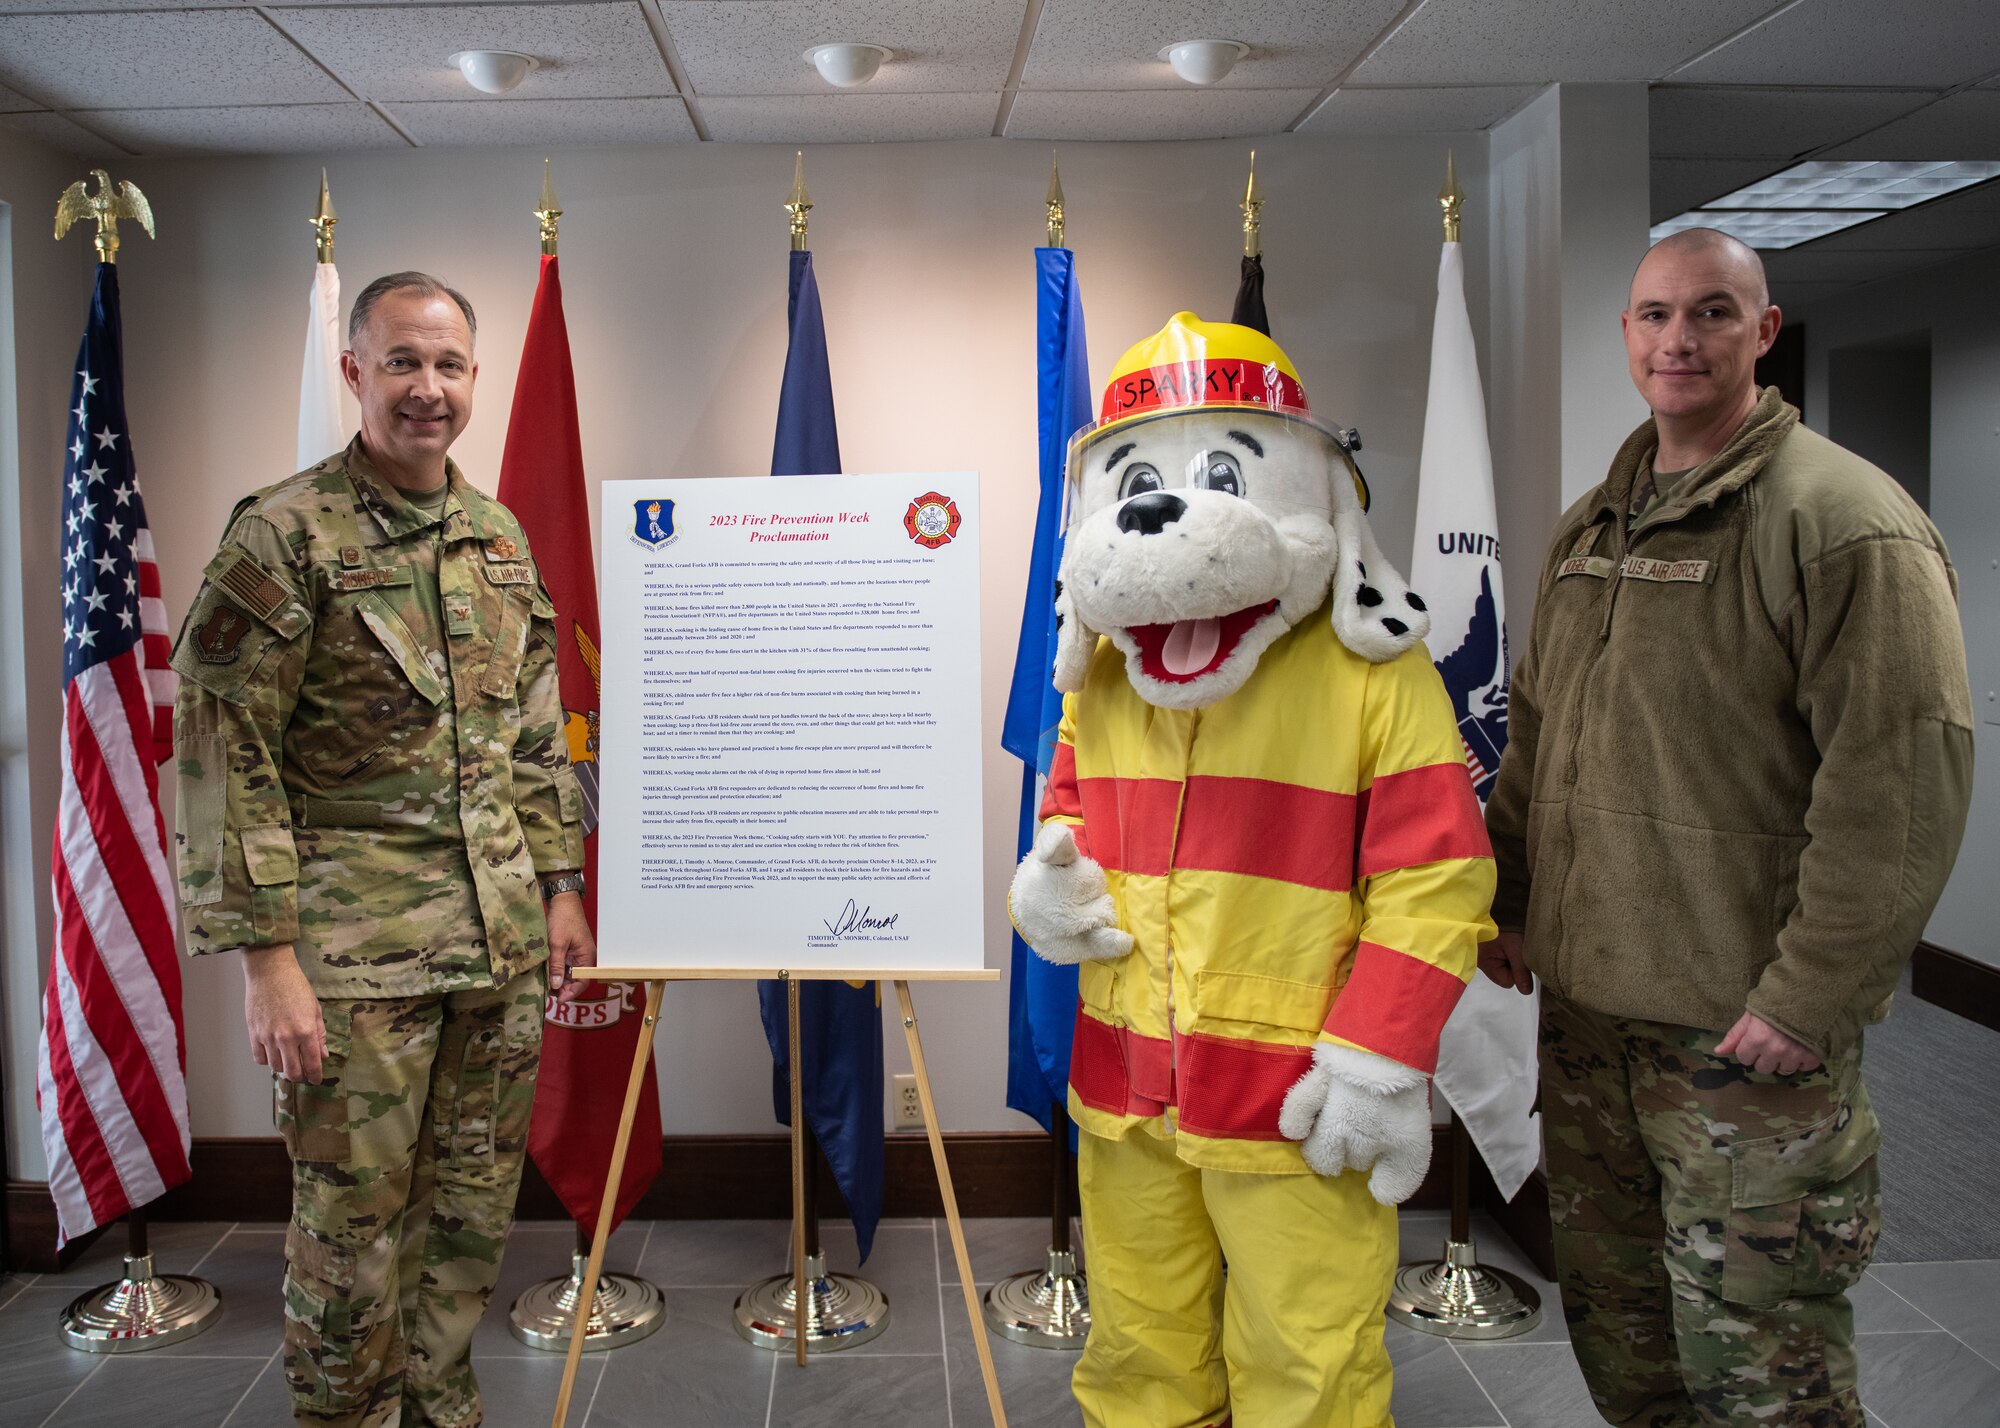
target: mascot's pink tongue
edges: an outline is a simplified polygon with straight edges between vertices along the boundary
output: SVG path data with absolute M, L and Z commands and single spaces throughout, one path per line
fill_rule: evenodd
M 1166 669 L 1176 676 L 1189 676 L 1200 673 L 1214 658 L 1221 644 L 1221 619 L 1210 618 L 1175 622 L 1163 643 L 1160 658 Z

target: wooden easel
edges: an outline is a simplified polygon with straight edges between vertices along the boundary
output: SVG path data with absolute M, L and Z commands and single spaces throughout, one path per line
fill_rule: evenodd
M 573 969 L 572 976 L 593 980 L 647 983 L 643 1030 L 635 1049 L 551 1427 L 565 1427 L 588 1324 L 665 985 L 667 981 L 778 980 L 786 982 L 790 1073 L 794 1302 L 802 1308 L 808 1302 L 803 1195 L 806 1168 L 800 1066 L 799 982 L 805 980 L 892 981 L 897 995 L 963 1294 L 994 1428 L 1006 1428 L 1006 1419 L 941 1135 L 909 985 L 911 981 L 998 981 L 998 970 L 918 971 L 907 969 L 690 969 L 655 966 L 609 966 Z M 802 1332 L 796 1340 L 796 1360 L 802 1368 L 807 1362 L 807 1340 Z

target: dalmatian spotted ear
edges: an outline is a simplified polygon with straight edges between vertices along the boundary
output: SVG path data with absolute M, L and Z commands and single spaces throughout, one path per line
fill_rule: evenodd
M 1349 649 L 1376 664 L 1390 661 L 1428 636 L 1430 625 L 1426 605 L 1381 553 L 1344 465 L 1333 472 L 1333 518 L 1336 550 L 1331 596 L 1331 618 L 1337 638 Z
M 1059 577 L 1055 582 L 1055 613 L 1058 627 L 1053 682 L 1057 690 L 1066 693 L 1082 690 L 1088 664 L 1097 644 L 1098 634 L 1086 627 L 1078 617 L 1063 581 Z

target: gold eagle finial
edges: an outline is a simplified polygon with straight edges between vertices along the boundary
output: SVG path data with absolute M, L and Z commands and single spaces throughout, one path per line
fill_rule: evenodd
M 1057 248 L 1063 247 L 1065 238 L 1065 219 L 1064 214 L 1065 198 L 1055 157 L 1052 151 L 1051 176 L 1045 203 L 1047 211 L 1047 246 Z
M 338 221 L 331 199 L 326 170 L 322 168 L 322 181 L 317 210 L 310 222 L 315 231 L 317 260 L 321 265 L 334 263 L 334 226 Z
M 1438 197 L 1441 208 L 1445 243 L 1456 243 L 1460 241 L 1460 208 L 1465 195 L 1459 186 L 1455 171 L 1455 164 L 1452 152 L 1448 149 L 1446 178 Z
M 1265 201 L 1258 189 L 1255 168 L 1256 153 L 1253 149 L 1250 154 L 1249 175 L 1244 198 L 1239 206 L 1243 214 L 1244 256 L 1257 257 L 1261 255 L 1261 209 Z
M 552 185 L 551 159 L 545 157 L 544 178 L 541 193 L 535 213 L 540 223 L 541 237 L 541 252 L 548 257 L 557 255 L 558 222 L 563 213 Z
M 808 215 L 813 205 L 805 185 L 802 151 L 798 151 L 796 158 L 794 184 L 784 207 L 790 216 L 790 248 L 795 251 L 805 251 L 808 247 Z
M 131 219 L 139 224 L 150 238 L 156 235 L 151 207 L 141 191 L 129 181 L 121 181 L 114 186 L 108 172 L 95 168 L 91 172 L 98 182 L 98 193 L 88 194 L 85 180 L 76 181 L 64 191 L 59 200 L 55 223 L 55 238 L 62 239 L 73 224 L 86 218 L 97 221 L 96 247 L 101 261 L 114 264 L 120 243 L 116 229 L 119 218 Z

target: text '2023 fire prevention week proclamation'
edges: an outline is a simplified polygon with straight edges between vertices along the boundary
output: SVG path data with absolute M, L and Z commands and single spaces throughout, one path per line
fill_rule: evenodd
M 602 818 L 599 842 L 598 934 L 603 965 L 958 971 L 982 967 L 977 475 L 952 473 L 605 482 L 602 491 Z

